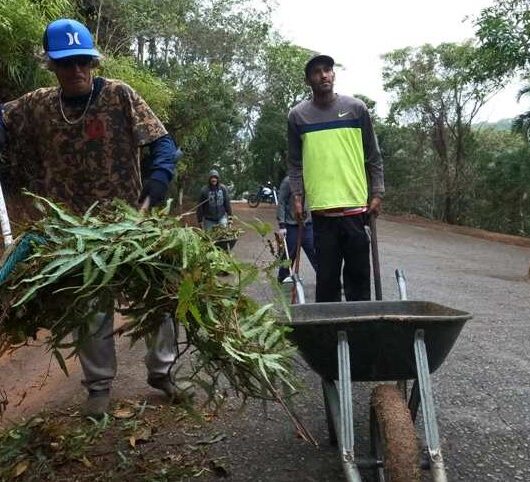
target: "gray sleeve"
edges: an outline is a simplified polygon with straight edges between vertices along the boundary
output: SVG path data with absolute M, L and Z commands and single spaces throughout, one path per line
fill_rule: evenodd
M 370 187 L 370 192 L 372 197 L 376 195 L 382 196 L 385 192 L 384 183 L 384 178 L 383 163 L 381 154 L 368 110 L 365 108 L 363 112 L 363 127 L 362 131 L 363 141 L 363 146 L 365 154 L 365 163 L 369 177 Z
M 288 139 L 288 156 L 287 161 L 288 173 L 292 194 L 303 194 L 303 181 L 302 158 L 302 145 L 301 138 L 294 120 L 292 111 L 288 118 L 288 130 L 287 135 Z
M 289 208 L 290 191 L 289 180 L 285 178 L 282 182 L 279 189 L 278 196 L 278 203 L 276 215 L 277 220 L 279 224 L 286 224 L 286 214 Z

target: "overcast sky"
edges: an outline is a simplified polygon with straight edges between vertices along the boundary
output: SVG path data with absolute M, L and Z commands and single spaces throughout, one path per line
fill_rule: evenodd
M 382 90 L 381 55 L 395 49 L 429 43 L 436 45 L 443 42 L 459 42 L 473 37 L 474 30 L 470 21 L 464 21 L 465 16 L 477 15 L 481 9 L 491 4 L 492 0 L 370 0 L 366 2 L 351 0 L 277 0 L 278 7 L 274 16 L 275 25 L 285 38 L 296 44 L 318 52 L 330 55 L 345 68 L 336 72 L 336 91 L 345 94 L 361 93 L 376 101 L 378 113 L 383 116 L 387 113 L 390 97 Z M 517 104 L 515 97 L 520 84 L 515 82 L 485 106 L 480 116 L 481 120 L 491 121 L 514 116 L 530 107 L 530 99 L 523 99 Z

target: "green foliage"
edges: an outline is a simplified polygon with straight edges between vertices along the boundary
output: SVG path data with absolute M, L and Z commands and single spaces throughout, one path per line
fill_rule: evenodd
M 527 70 L 530 56 L 530 0 L 495 0 L 491 5 L 483 9 L 473 22 L 476 28 L 476 34 L 480 43 L 480 49 L 481 61 L 485 74 L 492 77 L 503 78 L 520 69 Z
M 465 208 L 462 223 L 491 230 L 521 235 L 530 235 L 530 149 L 528 144 L 522 136 L 504 131 L 496 131 L 489 129 L 481 129 L 476 135 L 476 143 L 473 152 L 472 161 L 474 165 L 474 174 L 471 178 L 472 183 L 465 197 Z
M 530 0 L 496 0 L 491 6 L 484 8 L 474 20 L 477 36 L 479 40 L 481 67 L 485 77 L 496 78 L 507 81 L 516 73 L 521 74 L 527 84 L 530 74 L 529 65 L 530 47 Z M 516 131 L 528 134 L 530 110 L 518 116 L 515 120 L 513 126 Z M 528 94 L 529 88 L 526 84 L 519 93 L 519 97 Z
M 234 84 L 225 80 L 223 69 L 217 66 L 204 67 L 199 64 L 185 69 L 181 78 L 175 80 L 175 85 L 179 85 L 172 100 L 170 128 L 176 135 L 186 154 L 184 161 L 186 169 L 183 173 L 188 179 L 192 178 L 200 182 L 204 180 L 206 174 L 213 165 L 222 166 L 230 165 L 233 161 L 232 153 L 237 142 L 236 133 L 242 125 L 242 120 L 237 107 L 237 93 Z M 225 179 L 223 168 L 220 175 Z
M 415 125 L 401 126 L 389 123 L 378 123 L 375 127 L 384 161 L 386 194 L 385 199 L 385 210 L 400 213 L 410 213 L 432 218 L 439 218 L 441 214 L 439 175 L 430 145 L 431 143 L 429 137 L 420 126 Z
M 285 174 L 286 168 L 287 144 L 287 116 L 290 109 L 308 95 L 308 89 L 304 81 L 304 66 L 310 56 L 310 51 L 281 41 L 271 44 L 266 53 L 265 88 L 259 111 L 259 115 L 249 147 L 252 157 L 252 163 L 250 167 L 251 176 L 260 184 L 270 179 L 274 184 L 279 185 Z
M 39 57 L 42 52 L 42 36 L 47 23 L 56 18 L 71 12 L 71 3 L 67 0 L 53 0 L 45 2 L 37 2 L 29 0 L 1 0 L 0 5 L 0 43 L 2 47 L 2 54 L 0 58 L 0 100 L 12 99 L 27 91 L 43 85 L 49 85 L 52 81 L 52 76 L 40 66 L 40 61 Z
M 499 130 L 489 127 L 473 128 L 473 135 L 466 160 L 465 186 L 458 198 L 458 224 L 462 224 L 495 231 L 530 236 L 530 203 L 528 187 L 530 183 L 530 151 L 524 138 L 507 130 Z M 385 164 L 385 180 L 387 191 L 384 208 L 389 212 L 410 213 L 434 219 L 441 219 L 444 208 L 444 193 L 439 181 L 443 173 L 439 172 L 440 167 L 432 151 L 430 138 L 421 127 L 416 125 L 400 126 L 389 124 L 376 125 Z
M 272 385 L 279 381 L 291 386 L 293 381 L 289 366 L 293 350 L 285 338 L 287 328 L 276 323 L 276 314 L 270 305 L 262 307 L 245 294 L 245 290 L 258 276 L 257 268 L 237 261 L 216 246 L 203 231 L 181 226 L 179 219 L 169 213 L 170 206 L 146 216 L 120 203 L 94 214 L 90 210 L 81 218 L 43 198 L 37 197 L 37 206 L 46 216 L 31 229 L 48 241 L 44 244 L 35 245 L 33 255 L 15 270 L 0 288 L 1 298 L 0 321 L 0 353 L 44 328 L 52 331 L 46 343 L 64 368 L 59 349 L 69 347 L 74 355 L 89 332 L 95 316 L 118 300 L 121 312 L 132 321 L 119 331 L 130 336 L 133 342 L 156 331 L 164 313 L 170 313 L 186 330 L 188 343 L 196 349 L 195 368 L 190 380 L 213 394 L 221 372 L 228 380 L 234 389 L 245 396 L 277 398 Z M 75 329 L 80 337 L 71 342 L 66 340 Z

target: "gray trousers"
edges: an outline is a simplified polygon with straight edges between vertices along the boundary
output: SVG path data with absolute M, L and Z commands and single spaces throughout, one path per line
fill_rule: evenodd
M 112 335 L 114 330 L 113 321 L 114 313 L 113 306 L 96 314 L 90 325 L 90 335 L 84 339 L 79 352 L 79 356 L 85 379 L 81 382 L 90 391 L 109 390 L 117 371 L 115 341 Z M 170 315 L 165 314 L 157 333 L 151 337 L 146 337 L 147 353 L 144 359 L 149 377 L 167 376 L 176 356 L 176 345 L 175 326 Z M 79 334 L 74 332 L 74 337 L 78 338 Z

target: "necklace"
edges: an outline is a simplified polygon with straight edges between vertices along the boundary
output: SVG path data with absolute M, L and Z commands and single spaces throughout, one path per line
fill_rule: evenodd
M 62 89 L 60 89 L 59 94 L 59 101 L 60 111 L 63 118 L 66 123 L 70 125 L 74 125 L 78 124 L 82 120 L 83 120 L 87 112 L 91 102 L 93 94 L 94 88 L 94 83 L 92 82 L 90 94 L 83 112 L 82 112 L 81 116 L 74 120 L 69 120 L 66 116 L 63 109 L 62 96 Z

